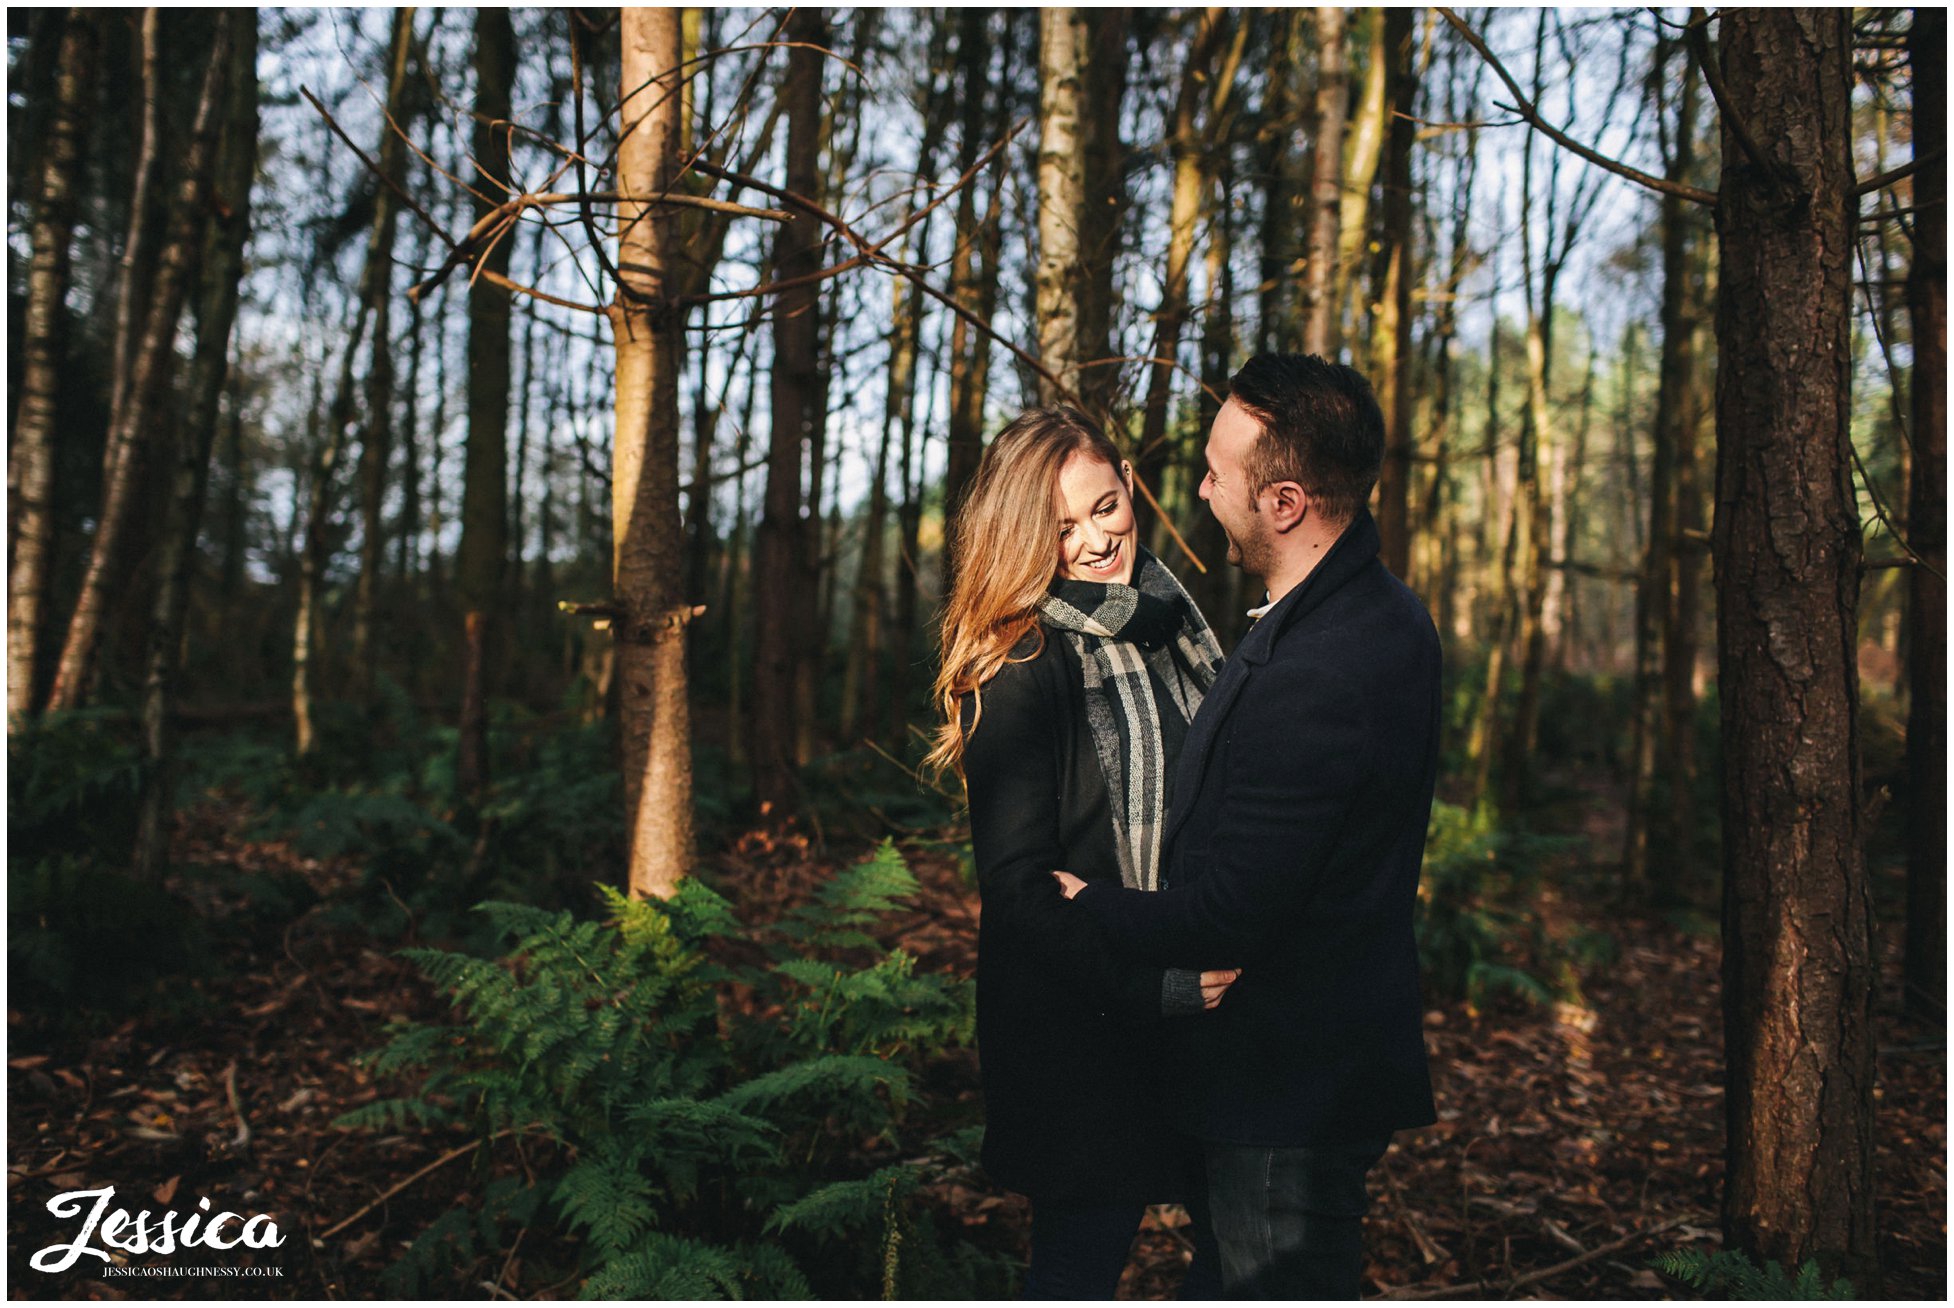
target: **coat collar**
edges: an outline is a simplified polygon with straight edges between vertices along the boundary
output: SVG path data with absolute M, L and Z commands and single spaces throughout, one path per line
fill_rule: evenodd
M 1305 580 L 1259 618 L 1238 646 L 1234 657 L 1255 664 L 1267 663 L 1282 632 L 1318 606 L 1380 554 L 1381 537 L 1369 509 L 1362 507 Z

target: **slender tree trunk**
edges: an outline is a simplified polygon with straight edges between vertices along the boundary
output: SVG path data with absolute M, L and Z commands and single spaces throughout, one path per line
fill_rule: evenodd
M 819 541 L 809 530 L 803 496 L 804 465 L 811 440 L 812 401 L 818 387 L 819 345 L 819 291 L 811 284 L 783 291 L 775 300 L 770 441 L 766 489 L 756 546 L 757 623 L 749 756 L 762 813 L 778 821 L 798 806 L 793 764 L 798 728 L 796 717 L 796 671 L 804 644 L 813 638 L 810 609 L 802 589 L 810 569 L 806 555 Z M 788 122 L 786 189 L 819 202 L 822 58 L 819 47 L 825 43 L 826 25 L 818 10 L 796 9 L 791 39 L 805 44 L 790 51 L 783 94 Z M 779 226 L 773 257 L 774 277 L 782 282 L 804 276 L 820 267 L 820 233 L 811 219 L 803 218 Z
M 1334 276 L 1332 311 L 1339 319 L 1338 333 L 1341 340 L 1341 319 L 1351 301 L 1351 290 L 1366 244 L 1371 239 L 1370 216 L 1371 192 L 1376 179 L 1387 132 L 1385 89 L 1389 64 L 1385 37 L 1386 9 L 1364 9 L 1362 21 L 1369 37 L 1366 64 L 1355 115 L 1347 124 L 1341 184 L 1338 255 Z
M 1085 10 L 1074 8 L 1040 9 L 1041 94 L 1037 184 L 1038 255 L 1035 278 L 1037 327 L 1040 359 L 1056 380 L 1039 378 L 1039 403 L 1052 404 L 1060 398 L 1059 386 L 1076 395 L 1079 381 L 1082 292 L 1085 279 L 1080 244 L 1086 213 L 1086 137 L 1084 91 L 1091 42 Z
M 690 871 L 693 855 L 691 745 L 684 633 L 692 613 L 681 595 L 683 545 L 679 512 L 679 389 L 683 320 L 667 289 L 675 273 L 676 242 L 667 218 L 648 205 L 623 204 L 619 208 L 621 280 L 612 315 L 617 357 L 613 516 L 619 706 L 630 849 L 629 886 L 633 897 L 669 897 Z M 682 38 L 679 10 L 628 8 L 621 11 L 623 133 L 618 158 L 619 187 L 628 195 L 658 195 L 672 187 L 677 172 Z
M 1083 10 L 1089 41 L 1084 81 L 1084 193 L 1077 237 L 1081 271 L 1078 314 L 1079 396 L 1090 413 L 1110 414 L 1122 406 L 1121 369 L 1107 360 L 1114 358 L 1113 326 L 1117 295 L 1114 273 L 1127 203 L 1124 175 L 1125 150 L 1120 134 L 1127 77 L 1128 10 L 1116 8 L 1095 8 Z
M 103 627 L 113 606 L 123 544 L 135 516 L 147 448 L 164 408 L 168 374 L 175 357 L 174 342 L 177 321 L 202 253 L 203 222 L 220 119 L 224 63 L 221 38 L 204 77 L 179 181 L 169 207 L 165 242 L 160 251 L 155 276 L 147 288 L 143 330 L 131 358 L 128 380 L 110 420 L 102 508 L 88 565 L 49 696 L 49 707 L 60 711 L 78 707 L 89 693 Z
M 1301 172 L 1301 152 L 1293 145 L 1303 129 L 1302 77 L 1306 12 L 1298 8 L 1269 12 L 1264 16 L 1271 48 L 1282 52 L 1282 57 L 1271 61 L 1265 106 L 1257 126 L 1254 157 L 1263 193 L 1263 218 L 1259 231 L 1259 278 L 1254 353 L 1295 350 L 1300 346 L 1301 325 L 1295 279 L 1301 267 L 1302 235 L 1308 224 L 1308 178 Z
M 53 559 L 53 444 L 72 232 L 76 213 L 82 115 L 92 93 L 98 45 L 94 14 L 78 7 L 62 18 L 54 103 L 49 116 L 33 227 L 22 338 L 23 371 L 10 451 L 9 484 L 14 535 L 9 572 L 9 719 L 17 724 L 35 712 L 37 677 Z
M 195 546 L 201 522 L 210 458 L 228 373 L 230 339 L 238 304 L 258 143 L 257 11 L 239 9 L 221 12 L 214 60 L 229 59 L 227 129 L 212 210 L 195 349 L 187 386 L 188 403 L 183 426 L 178 433 L 158 565 L 158 583 L 151 614 L 141 715 L 144 764 L 134 861 L 137 876 L 159 878 L 167 862 L 168 828 L 174 777 L 171 720 Z
M 1383 184 L 1381 236 L 1375 262 L 1374 292 L 1378 309 L 1373 323 L 1371 376 L 1386 420 L 1386 448 L 1377 488 L 1383 564 L 1401 579 L 1410 577 L 1410 483 L 1413 453 L 1412 332 L 1412 154 L 1417 128 L 1412 116 L 1418 92 L 1415 9 L 1393 8 L 1385 11 L 1383 53 L 1387 58 L 1385 102 L 1390 123 Z
M 1310 188 L 1301 311 L 1304 352 L 1334 359 L 1340 347 L 1339 314 L 1337 296 L 1345 125 L 1349 96 L 1347 53 L 1347 11 L 1340 7 L 1320 7 L 1315 10 L 1317 43 L 1316 136 Z
M 1676 454 L 1694 369 L 1690 245 L 1693 216 L 1688 200 L 1665 194 L 1660 207 L 1663 279 L 1661 317 L 1663 334 L 1651 468 L 1648 541 L 1636 595 L 1635 706 L 1631 742 L 1631 781 L 1625 833 L 1623 881 L 1637 897 L 1653 894 L 1658 869 L 1666 872 L 1681 851 L 1671 851 L 1653 830 L 1663 707 L 1663 657 L 1673 619 L 1672 586 L 1679 543 L 1675 469 Z M 1665 171 L 1666 179 L 1683 183 L 1691 168 L 1695 132 L 1696 90 L 1694 61 L 1684 60 L 1673 139 Z M 1657 78 L 1666 76 L 1667 42 L 1657 53 Z M 1658 861 L 1651 857 L 1659 848 L 1666 856 Z
M 1850 477 L 1851 18 L 1849 10 L 1736 10 L 1720 16 L 1721 71 L 1727 90 L 1717 222 L 1720 244 L 1717 508 L 1714 533 L 1723 752 L 1724 981 L 1728 1161 L 1723 1215 L 1727 1245 L 1793 1268 L 1815 1256 L 1829 1275 L 1875 1271 L 1873 1183 L 1873 915 L 1861 840 L 1855 642 L 1860 536 Z M 1741 121 L 1765 158 L 1752 161 L 1732 124 Z
M 982 453 L 984 406 L 988 391 L 991 341 L 958 315 L 951 328 L 951 395 L 943 501 L 944 522 L 952 522 Z M 952 295 L 957 304 L 987 323 L 993 315 L 997 291 L 1003 184 L 994 180 L 984 216 L 977 215 L 976 185 L 966 186 L 959 196 L 956 247 L 952 262 Z M 980 154 L 992 124 L 988 11 L 973 8 L 959 11 L 959 70 L 962 138 L 959 149 L 959 168 L 966 172 Z M 958 562 L 946 552 L 945 591 Z
M 153 256 L 150 249 L 155 233 L 150 217 L 161 175 L 163 152 L 163 95 L 160 10 L 152 7 L 141 10 L 140 22 L 142 125 L 130 193 L 128 234 L 118 262 L 116 282 L 117 292 L 112 349 L 111 413 L 122 407 L 131 382 L 145 295 L 153 273 Z
M 1908 891 L 1905 982 L 1907 1008 L 1923 1016 L 1944 1020 L 1946 995 L 1946 428 L 1946 11 L 1924 7 L 1915 9 L 1910 44 L 1914 82 L 1914 154 L 1922 161 L 1913 181 L 1917 225 L 1907 291 L 1914 357 L 1911 403 L 1913 443 L 1908 524 L 1909 543 L 1925 565 L 1909 568 L 1909 711 L 1907 744 Z
M 468 432 L 465 458 L 461 540 L 456 565 L 456 580 L 464 617 L 464 672 L 456 781 L 460 793 L 472 806 L 479 803 L 488 780 L 489 758 L 486 705 L 500 657 L 501 614 L 507 565 L 507 435 L 511 370 L 511 303 L 509 291 L 478 275 L 468 289 Z M 473 155 L 478 167 L 497 183 L 509 180 L 511 92 L 515 74 L 514 38 L 509 11 L 481 7 L 475 18 L 475 123 Z M 506 233 L 481 259 L 482 269 L 507 276 L 513 241 Z M 478 222 L 490 208 L 477 199 L 475 209 Z M 493 182 L 485 193 L 494 198 Z
M 353 657 L 357 697 L 362 704 L 371 704 L 375 674 L 373 640 L 375 598 L 384 562 L 383 510 L 391 442 L 391 425 L 395 375 L 391 326 L 393 248 L 395 244 L 397 206 L 390 187 L 382 183 L 376 192 L 374 238 L 370 250 L 383 272 L 368 279 L 372 348 L 365 388 L 365 416 L 358 473 L 361 492 L 362 532 L 359 573 L 354 594 Z M 399 128 L 384 127 L 377 162 L 383 176 L 404 184 L 406 151 L 404 98 L 414 11 L 410 6 L 395 9 L 391 46 L 386 107 L 388 117 Z

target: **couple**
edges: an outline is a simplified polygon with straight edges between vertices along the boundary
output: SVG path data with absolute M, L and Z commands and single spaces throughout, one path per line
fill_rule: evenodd
M 1185 1203 L 1197 1247 L 1183 1297 L 1357 1298 L 1366 1176 L 1395 1131 L 1435 1120 L 1422 1033 L 1413 908 L 1436 772 L 1440 652 L 1426 609 L 1378 560 L 1379 534 L 1365 505 L 1384 453 L 1382 414 L 1362 375 L 1312 355 L 1262 354 L 1239 370 L 1209 433 L 1201 492 L 1229 539 L 1228 558 L 1267 586 L 1252 629 L 1225 664 L 1208 625 L 1171 573 L 1137 539 L 1129 464 L 1085 416 L 1067 408 L 1028 411 L 988 447 L 955 527 L 959 571 L 944 619 L 938 697 L 945 716 L 931 760 L 965 775 L 982 903 L 978 973 L 978 1037 L 987 1119 L 983 1161 L 994 1179 L 1033 1200 L 1028 1298 L 1111 1298 L 1147 1203 Z

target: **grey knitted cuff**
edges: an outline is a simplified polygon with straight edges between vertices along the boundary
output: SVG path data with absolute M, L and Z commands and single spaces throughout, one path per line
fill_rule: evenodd
M 1205 1008 L 1200 979 L 1201 974 L 1196 970 L 1168 969 L 1163 973 L 1161 1010 L 1164 1017 L 1200 1014 Z

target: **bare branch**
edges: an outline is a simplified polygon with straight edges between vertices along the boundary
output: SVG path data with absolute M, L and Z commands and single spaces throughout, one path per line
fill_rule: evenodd
M 1517 103 L 1511 106 L 1497 106 L 1515 112 L 1555 143 L 1593 164 L 1657 192 L 1674 195 L 1708 207 L 1714 207 L 1717 201 L 1715 193 L 1658 178 L 1611 159 L 1576 141 L 1544 119 L 1500 61 L 1469 27 L 1449 8 L 1440 6 L 1437 11 L 1480 56 L 1501 80 Z

